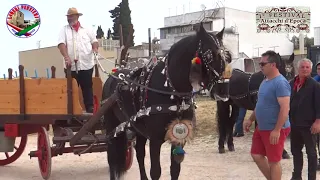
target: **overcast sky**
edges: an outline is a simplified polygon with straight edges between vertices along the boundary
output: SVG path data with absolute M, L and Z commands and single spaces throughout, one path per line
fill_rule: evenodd
M 1 43 L 0 41 L 1 56 L 0 75 L 2 77 L 9 67 L 17 70 L 18 62 L 18 51 L 33 49 L 37 48 L 37 41 L 41 41 L 41 47 L 53 46 L 57 44 L 57 40 L 58 34 L 62 26 L 66 24 L 66 13 L 69 7 L 76 7 L 78 11 L 84 14 L 80 19 L 81 23 L 88 26 L 97 25 L 101 25 L 106 35 L 108 28 L 112 28 L 113 23 L 108 11 L 114 8 L 122 0 L 93 0 L 89 1 L 79 0 L 27 0 L 23 1 L 19 0 L 7 0 L 2 2 L 0 9 L 0 15 L 3 19 L 3 26 L 0 26 Z M 184 5 L 184 12 L 187 13 L 201 10 L 200 6 L 203 4 L 209 9 L 214 8 L 217 1 L 209 0 L 129 0 L 129 4 L 131 11 L 131 16 L 135 31 L 135 44 L 139 44 L 148 40 L 148 28 L 152 28 L 152 36 L 160 37 L 158 29 L 164 25 L 164 17 L 171 15 L 182 14 Z M 26 3 L 37 9 L 40 15 L 41 23 L 39 30 L 36 34 L 29 38 L 17 38 L 10 33 L 6 25 L 6 17 L 10 9 L 14 6 L 21 3 Z M 238 9 L 255 12 L 257 6 L 311 6 L 311 31 L 310 36 L 313 35 L 313 27 L 320 26 L 320 12 L 315 10 L 318 2 L 310 0 L 281 0 L 256 1 L 246 0 L 226 0 L 222 2 L 225 6 Z M 40 60 L 45 60 L 45 57 L 34 57 Z M 48 63 L 48 67 L 52 66 Z

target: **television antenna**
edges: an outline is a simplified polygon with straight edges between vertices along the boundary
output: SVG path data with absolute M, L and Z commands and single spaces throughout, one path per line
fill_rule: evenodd
M 201 4 L 200 7 L 202 11 L 205 11 L 206 7 L 204 4 Z
M 205 20 L 206 16 L 205 14 L 206 6 L 203 4 L 201 4 L 200 7 L 203 12 L 203 17 L 201 21 Z

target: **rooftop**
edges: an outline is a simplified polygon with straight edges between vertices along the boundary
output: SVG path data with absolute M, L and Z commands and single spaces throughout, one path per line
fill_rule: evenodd
M 217 9 L 228 9 L 236 11 L 240 11 L 250 13 L 254 13 L 256 12 L 247 11 L 233 8 L 225 7 L 221 7 L 217 8 L 209 9 L 205 10 L 207 12 L 213 11 Z M 179 17 L 186 15 L 194 14 L 204 12 L 202 11 L 194 11 L 196 12 L 191 12 L 178 15 L 164 17 L 165 19 Z M 197 24 L 198 22 L 196 23 L 187 23 L 171 26 L 167 26 L 159 28 L 158 29 L 158 30 L 163 29 L 165 29 L 171 27 L 181 27 L 193 24 Z M 212 20 L 213 19 L 207 20 L 209 19 L 202 21 L 204 22 L 211 22 Z

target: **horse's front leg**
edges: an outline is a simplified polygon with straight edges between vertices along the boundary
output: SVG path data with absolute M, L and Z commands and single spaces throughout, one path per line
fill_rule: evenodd
M 136 138 L 136 147 L 135 145 L 136 153 L 136 157 L 138 162 L 140 173 L 140 179 L 143 180 L 148 180 L 145 169 L 145 162 L 144 164 L 145 156 L 145 146 L 147 139 L 144 137 L 140 135 L 137 135 Z
M 228 122 L 227 129 L 227 134 L 228 138 L 227 143 L 229 152 L 230 151 L 235 151 L 235 149 L 233 141 L 233 128 L 235 124 L 237 117 L 238 119 L 239 113 L 239 107 L 233 104 L 231 107 L 232 109 L 231 115 Z
M 219 133 L 218 148 L 220 154 L 223 153 L 225 153 L 225 149 L 224 146 L 226 139 L 227 134 L 225 124 L 226 126 L 226 122 L 222 122 L 224 121 L 222 119 L 218 117 L 218 123 Z
M 150 154 L 151 164 L 150 175 L 152 180 L 159 180 L 161 175 L 160 155 L 161 147 L 164 141 L 157 139 L 152 139 L 151 137 L 150 142 Z
M 181 146 L 171 145 L 171 164 L 170 168 L 171 180 L 178 180 L 180 174 L 181 166 L 181 162 L 183 161 L 184 157 L 184 155 L 183 146 Z M 175 153 L 175 152 L 177 149 L 178 148 L 182 149 L 183 153 Z
M 226 106 L 226 103 L 222 101 L 217 101 L 217 112 L 216 117 L 218 124 L 219 138 L 218 145 L 218 149 L 219 153 L 225 153 L 225 150 L 224 145 L 226 140 L 227 134 L 227 128 L 226 128 L 229 115 L 229 110 L 227 109 L 229 105 Z

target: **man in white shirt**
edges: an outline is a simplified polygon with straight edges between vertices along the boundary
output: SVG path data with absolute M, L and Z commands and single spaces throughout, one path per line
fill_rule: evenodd
M 94 57 L 93 53 L 98 53 L 98 42 L 95 35 L 93 31 L 82 26 L 78 20 L 82 13 L 78 13 L 77 8 L 69 8 L 66 16 L 67 16 L 68 25 L 64 26 L 60 32 L 58 40 L 58 47 L 60 52 L 64 59 L 64 67 L 66 70 L 66 66 L 71 66 L 71 76 L 76 79 L 82 90 L 84 103 L 87 112 L 92 114 L 93 110 L 93 98 L 92 77 L 94 64 Z

